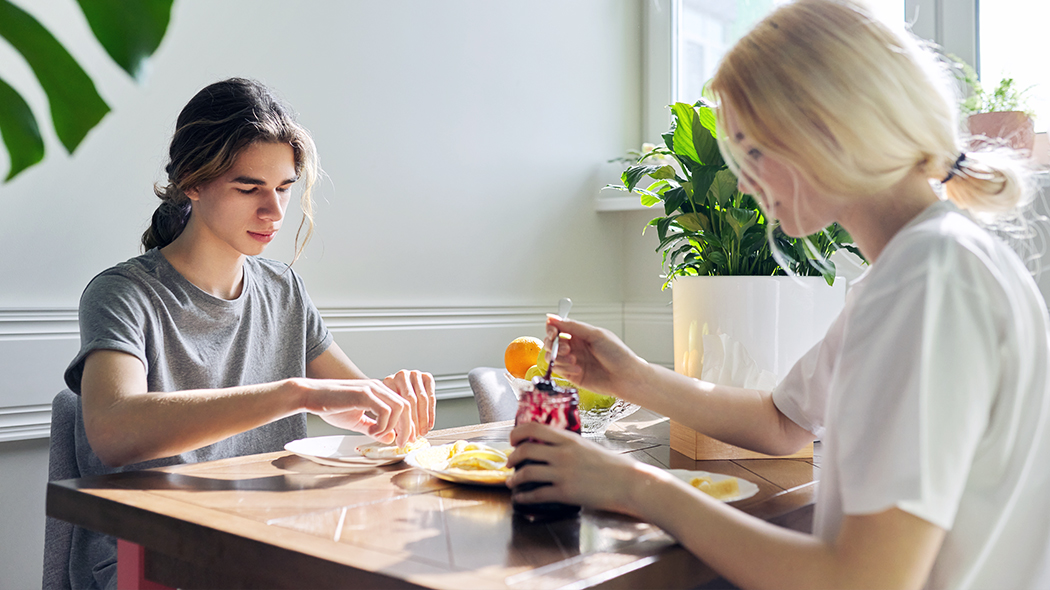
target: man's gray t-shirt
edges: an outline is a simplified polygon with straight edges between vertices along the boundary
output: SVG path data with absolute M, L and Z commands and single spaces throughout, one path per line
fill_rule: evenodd
M 125 352 L 141 360 L 146 370 L 148 391 L 163 392 L 257 384 L 305 376 L 307 364 L 322 354 L 332 344 L 332 337 L 310 299 L 299 276 L 284 263 L 256 257 L 245 258 L 242 294 L 234 300 L 223 300 L 202 291 L 176 271 L 157 248 L 99 274 L 88 284 L 81 298 L 79 316 L 82 349 L 65 372 L 65 382 L 79 395 L 85 360 L 92 351 L 104 349 Z M 281 450 L 286 443 L 306 435 L 305 413 L 288 417 L 180 455 L 112 469 L 102 463 L 88 445 L 82 415 L 78 411 L 76 439 L 77 464 L 82 476 L 184 463 L 190 463 Z M 74 587 L 115 586 L 116 540 L 79 527 L 75 528 L 69 573 Z

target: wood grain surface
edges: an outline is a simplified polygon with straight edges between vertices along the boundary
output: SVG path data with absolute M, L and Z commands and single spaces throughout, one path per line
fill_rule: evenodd
M 147 577 L 168 586 L 184 588 L 515 588 L 658 587 L 662 588 L 723 587 L 729 584 L 657 527 L 616 514 L 586 510 L 574 519 L 534 523 L 513 516 L 509 490 L 500 486 L 476 486 L 448 483 L 400 463 L 382 467 L 329 467 L 284 451 L 205 463 L 49 483 L 47 498 L 47 514 L 145 546 Z M 757 495 L 733 504 L 741 510 L 783 526 L 804 530 L 810 527 L 819 459 L 779 458 L 696 461 L 670 448 L 669 420 L 644 410 L 612 425 L 598 444 L 663 468 L 700 470 L 737 476 L 758 484 Z M 512 424 L 503 422 L 436 431 L 427 436 L 435 445 L 462 439 L 506 442 Z

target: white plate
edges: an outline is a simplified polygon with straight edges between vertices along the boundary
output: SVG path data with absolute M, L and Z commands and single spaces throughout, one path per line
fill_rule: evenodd
M 494 471 L 478 471 L 458 469 L 437 469 L 434 465 L 443 463 L 447 458 L 453 443 L 416 450 L 410 453 L 404 460 L 408 464 L 438 478 L 455 483 L 479 485 L 503 485 L 506 480 L 512 472 Z M 509 454 L 513 447 L 509 443 L 501 442 L 486 442 L 482 443 Z
M 403 447 L 396 447 L 391 444 L 387 444 L 374 441 L 357 446 L 356 449 L 359 454 L 370 459 L 384 459 L 391 458 L 404 459 L 413 450 L 427 448 L 431 445 L 425 437 L 421 437 L 410 443 L 408 443 Z
M 692 479 L 699 477 L 710 477 L 713 482 L 716 482 L 735 477 L 727 475 L 694 470 L 670 469 L 667 472 L 687 483 L 691 483 Z M 759 490 L 758 486 L 754 483 L 741 478 L 737 478 L 740 493 L 735 496 L 723 499 L 722 502 L 734 502 L 749 498 L 755 495 Z
M 324 465 L 343 467 L 368 466 L 372 467 L 386 465 L 402 461 L 405 457 L 399 457 L 384 459 L 372 459 L 364 457 L 357 451 L 355 447 L 376 442 L 369 437 L 362 435 L 333 435 L 327 436 L 304 438 L 287 443 L 284 448 L 288 451 L 302 457 Z

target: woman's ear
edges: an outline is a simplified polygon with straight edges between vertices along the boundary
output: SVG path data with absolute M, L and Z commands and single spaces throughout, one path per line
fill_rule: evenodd
M 198 201 L 200 197 L 200 187 L 194 187 L 184 191 L 184 194 L 192 201 Z

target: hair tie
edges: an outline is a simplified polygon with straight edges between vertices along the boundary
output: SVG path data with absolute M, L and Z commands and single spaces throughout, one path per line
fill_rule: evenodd
M 952 179 L 956 174 L 962 170 L 961 165 L 966 160 L 966 156 L 965 151 L 958 156 L 945 178 L 941 180 L 941 184 L 945 183 Z

